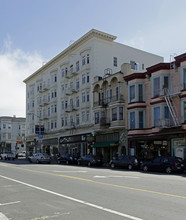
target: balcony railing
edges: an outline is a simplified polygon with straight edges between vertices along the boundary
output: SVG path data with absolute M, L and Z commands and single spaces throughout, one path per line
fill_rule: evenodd
M 172 118 L 168 119 L 164 119 L 166 118 L 163 119 L 155 120 L 154 125 L 156 127 L 167 128 L 176 127 L 179 125 L 175 125 L 174 120 Z M 181 118 L 176 119 L 178 120 L 180 126 L 181 124 Z
M 117 102 L 121 101 L 119 102 L 124 102 L 124 96 L 122 95 L 117 95 L 119 96 L 115 96 L 109 97 L 105 99 L 100 99 L 99 101 L 95 102 L 94 103 L 94 107 L 99 106 L 106 106 L 110 103 Z

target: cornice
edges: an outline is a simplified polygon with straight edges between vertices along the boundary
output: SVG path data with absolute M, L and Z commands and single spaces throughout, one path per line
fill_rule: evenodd
M 82 44 L 86 42 L 90 39 L 94 38 L 98 38 L 103 39 L 111 42 L 113 41 L 118 37 L 102 32 L 95 29 L 92 29 L 68 47 L 52 59 L 43 66 L 40 68 L 35 72 L 24 80 L 23 82 L 26 83 L 38 74 L 43 71 L 50 67 L 53 64 L 59 61 L 59 59 L 61 59 L 67 55 L 73 50 Z

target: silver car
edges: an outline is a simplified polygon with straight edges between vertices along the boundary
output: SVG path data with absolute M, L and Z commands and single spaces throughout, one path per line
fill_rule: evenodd
M 51 163 L 51 159 L 50 156 L 45 153 L 37 153 L 33 154 L 33 155 L 28 157 L 29 162 L 32 163 L 32 162 L 35 163 L 39 163 L 37 164 L 42 163 Z

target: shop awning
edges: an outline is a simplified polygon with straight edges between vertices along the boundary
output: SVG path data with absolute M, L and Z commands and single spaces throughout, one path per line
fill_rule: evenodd
M 114 142 L 97 142 L 93 144 L 93 145 L 94 148 L 98 147 L 102 148 L 103 147 L 117 147 L 119 145 L 118 141 Z

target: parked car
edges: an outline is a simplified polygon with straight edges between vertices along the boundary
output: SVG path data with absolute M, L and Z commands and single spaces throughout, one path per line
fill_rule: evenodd
M 163 171 L 169 174 L 173 172 L 183 172 L 184 170 L 184 164 L 182 159 L 180 158 L 168 156 L 160 156 L 150 161 L 143 162 L 141 165 L 141 169 L 145 172 L 150 171 Z
M 27 152 L 23 151 L 19 153 L 18 152 L 18 157 L 26 157 L 26 153 Z
M 45 153 L 34 153 L 33 155 L 29 156 L 28 155 L 28 160 L 31 164 L 32 162 L 35 163 L 51 163 L 51 159 L 50 156 Z
M 6 160 L 12 160 L 10 159 L 14 160 L 16 157 L 17 156 L 13 153 L 11 152 L 5 152 L 0 154 L 0 158 Z
M 64 154 L 60 155 L 57 159 L 59 164 L 64 163 L 68 165 L 69 164 L 77 164 L 77 157 L 74 157 L 69 154 Z
M 114 169 L 116 167 L 128 168 L 130 170 L 134 169 L 139 168 L 139 163 L 137 158 L 133 156 L 123 155 L 121 156 L 120 156 L 117 158 L 113 158 L 110 162 L 109 164 L 112 169 Z
M 77 162 L 78 165 L 86 165 L 90 166 L 94 165 L 94 166 L 98 165 L 96 166 L 101 166 L 103 165 L 103 161 L 101 157 L 100 156 L 90 155 L 87 155 L 80 157 Z

